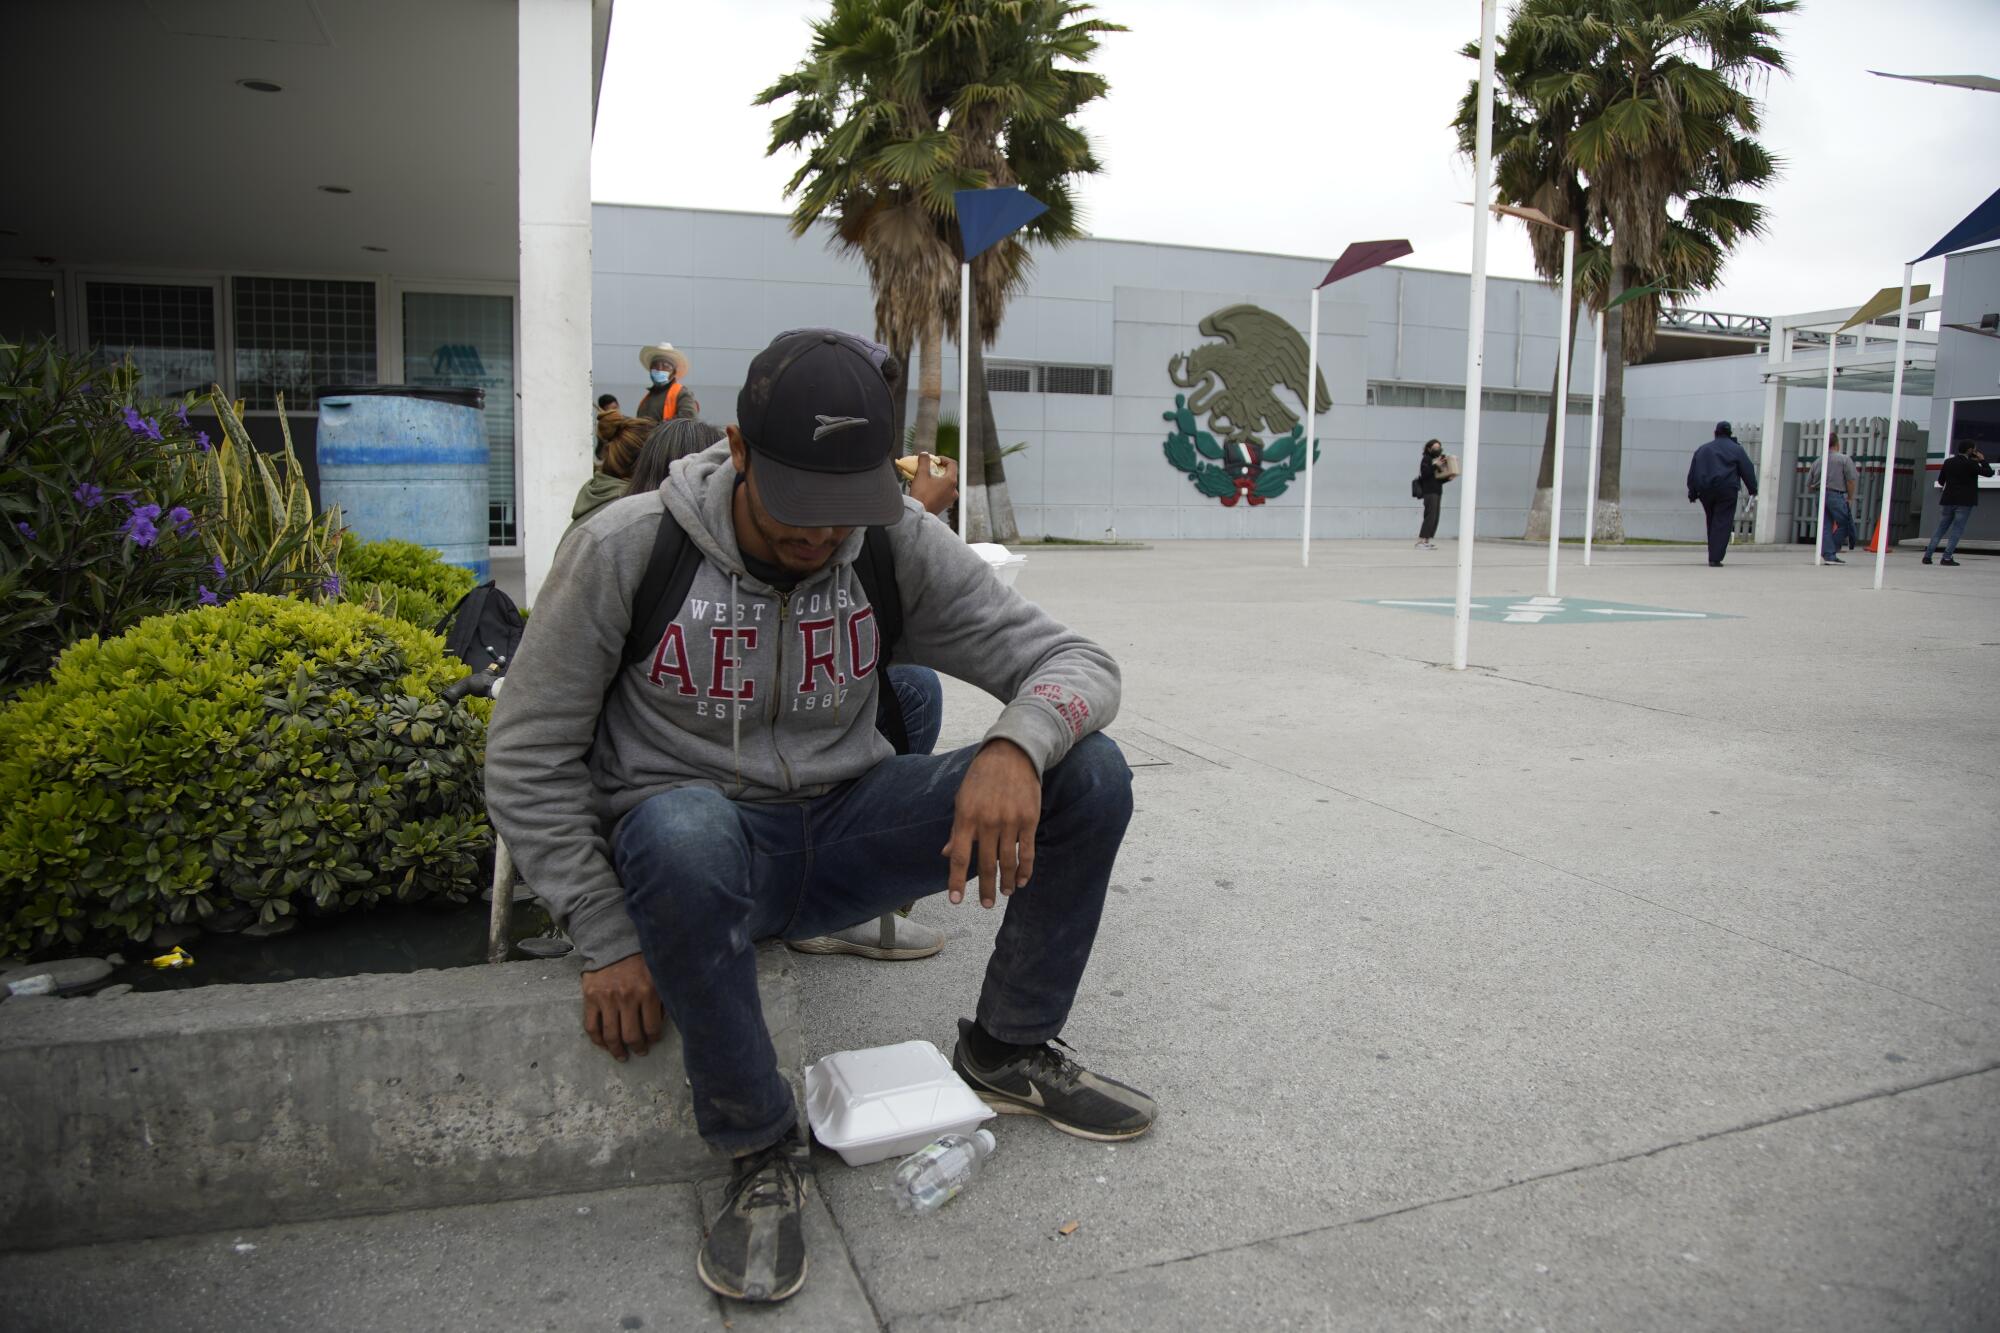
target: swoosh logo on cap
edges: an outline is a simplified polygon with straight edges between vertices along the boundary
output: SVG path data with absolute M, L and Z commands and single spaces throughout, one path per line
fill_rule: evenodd
M 867 418 L 851 417 L 836 417 L 824 415 L 816 415 L 816 420 L 819 424 L 814 433 L 813 439 L 818 440 L 828 435 L 857 426 L 865 426 L 870 424 Z

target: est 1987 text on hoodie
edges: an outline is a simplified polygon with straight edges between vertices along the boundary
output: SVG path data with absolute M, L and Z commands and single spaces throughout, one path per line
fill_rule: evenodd
M 640 951 L 608 852 L 616 820 L 657 793 L 702 784 L 734 800 L 767 802 L 808 800 L 861 775 L 894 753 L 875 725 L 880 659 L 875 617 L 852 565 L 866 534 L 856 528 L 826 567 L 783 594 L 748 574 L 735 540 L 732 504 L 737 474 L 725 443 L 675 464 L 660 491 L 606 504 L 562 540 L 495 709 L 488 741 L 486 788 L 489 813 L 526 880 L 595 969 Z M 925 665 L 982 687 L 1007 704 L 986 736 L 1015 742 L 1042 773 L 1115 716 L 1120 673 L 1108 654 L 996 580 L 980 557 L 912 500 L 902 519 L 889 532 L 905 620 L 895 661 Z M 651 653 L 627 668 L 620 661 L 664 504 L 705 556 L 682 607 Z

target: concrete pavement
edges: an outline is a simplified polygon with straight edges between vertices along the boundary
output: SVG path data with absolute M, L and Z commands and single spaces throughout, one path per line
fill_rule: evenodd
M 1014 1117 L 997 1122 L 1001 1150 L 969 1192 L 932 1219 L 900 1218 L 885 1192 L 890 1163 L 852 1171 L 823 1153 L 810 1305 L 773 1313 L 720 1308 L 692 1285 L 697 1208 L 687 1187 L 655 1188 L 0 1258 L 10 1325 L 200 1327 L 320 1327 L 693 1328 L 762 1319 L 805 1326 L 917 1329 L 1500 1328 L 1981 1329 L 2000 1317 L 2000 938 L 1992 687 L 2000 662 L 2000 561 L 1925 568 L 1902 553 L 1878 595 L 1864 563 L 1815 570 L 1805 548 L 1736 553 L 1717 571 L 1693 548 L 1601 549 L 1590 571 L 1565 552 L 1565 595 L 1736 616 L 1701 622 L 1474 625 L 1471 672 L 1449 672 L 1450 620 L 1361 601 L 1450 597 L 1454 554 L 1385 543 L 1324 543 L 1301 572 L 1295 543 L 1179 543 L 1144 552 L 1034 552 L 1019 588 L 1115 651 L 1126 671 L 1125 707 L 1111 728 L 1135 763 L 1137 809 L 1098 948 L 1066 1036 L 1086 1063 L 1149 1089 L 1164 1107 L 1156 1133 L 1113 1150 Z M 916 911 L 951 937 L 942 956 L 910 965 L 799 957 L 807 1056 L 923 1036 L 949 1048 L 956 1016 L 969 1012 L 998 915 L 931 899 Z M 1514 598 L 1543 591 L 1538 550 L 1482 545 L 1477 593 Z M 998 705 L 952 684 L 944 743 L 973 741 Z M 251 1289 L 299 1293 L 289 1306 L 254 1304 Z

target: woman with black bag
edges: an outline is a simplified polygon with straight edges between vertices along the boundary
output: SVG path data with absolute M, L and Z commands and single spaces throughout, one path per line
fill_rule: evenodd
M 1425 443 L 1420 461 L 1418 474 L 1411 484 L 1412 497 L 1422 501 L 1423 516 L 1416 548 L 1420 550 L 1437 550 L 1433 539 L 1439 522 L 1443 484 L 1456 476 L 1455 461 L 1445 454 L 1440 440 L 1434 438 Z

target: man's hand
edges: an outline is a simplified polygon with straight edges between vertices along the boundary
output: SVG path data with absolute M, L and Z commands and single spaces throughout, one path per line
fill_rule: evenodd
M 918 466 L 910 484 L 910 493 L 930 514 L 937 515 L 948 509 L 958 498 L 958 466 L 955 460 L 925 453 L 918 456 Z
M 969 767 L 956 798 L 955 817 L 950 840 L 942 850 L 949 858 L 948 897 L 952 904 L 961 904 L 975 845 L 981 906 L 991 908 L 996 904 L 995 890 L 1007 895 L 1028 882 L 1034 862 L 1034 838 L 1040 815 L 1041 785 L 1028 755 L 1010 741 L 996 739 L 987 743 Z
M 600 969 L 584 972 L 581 977 L 585 1032 L 593 1042 L 620 1062 L 627 1060 L 628 1051 L 644 1056 L 663 1033 L 664 1013 L 642 954 L 635 954 Z

